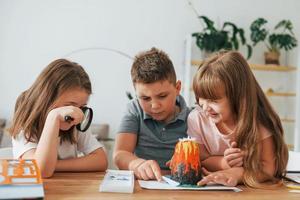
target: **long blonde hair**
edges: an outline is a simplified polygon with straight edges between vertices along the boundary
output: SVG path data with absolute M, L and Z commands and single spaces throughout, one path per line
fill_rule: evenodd
M 262 186 L 258 181 L 258 172 L 263 172 L 260 160 L 261 156 L 261 150 L 258 145 L 261 140 L 261 136 L 259 133 L 259 126 L 265 127 L 272 135 L 274 145 L 275 161 L 275 167 L 276 169 L 274 177 L 269 177 L 276 181 L 284 175 L 288 158 L 288 150 L 284 140 L 284 134 L 281 122 L 279 117 L 274 110 L 254 76 L 248 64 L 241 54 L 235 51 L 221 51 L 203 62 L 200 66 L 194 77 L 193 84 L 193 89 L 195 93 L 196 102 L 201 98 L 215 100 L 221 98 L 218 87 L 225 88 L 225 94 L 229 101 L 231 111 L 233 112 L 237 125 L 235 130 L 236 134 L 236 140 L 238 147 L 247 152 L 243 162 L 244 172 L 243 178 L 245 185 L 252 187 L 258 188 Z
M 24 131 L 26 140 L 32 142 L 37 142 L 41 135 L 47 115 L 53 107 L 53 104 L 60 95 L 67 90 L 75 88 L 84 89 L 89 95 L 92 92 L 91 83 L 88 75 L 82 67 L 76 63 L 63 59 L 57 59 L 49 64 L 41 73 L 29 89 L 21 93 L 16 102 L 14 115 L 12 125 L 8 130 L 14 138 L 23 130 Z M 61 139 L 70 141 L 72 143 L 76 141 L 73 134 L 74 130 L 71 129 L 67 131 L 70 134 L 61 134 Z

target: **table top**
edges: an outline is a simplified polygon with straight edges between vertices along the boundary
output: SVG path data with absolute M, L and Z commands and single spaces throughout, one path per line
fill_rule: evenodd
M 105 173 L 97 172 L 91 172 L 85 173 L 81 172 L 79 173 L 56 173 L 50 178 L 44 180 L 45 199 L 111 199 L 109 200 L 120 199 L 159 200 L 168 199 L 173 200 L 178 199 L 185 200 L 202 199 L 209 200 L 211 199 L 224 200 L 228 199 L 232 200 L 236 199 L 240 200 L 255 199 L 266 199 L 275 200 L 300 199 L 300 193 L 292 193 L 284 186 L 280 188 L 273 190 L 251 189 L 244 186 L 237 186 L 244 191 L 240 192 L 226 191 L 188 191 L 152 190 L 142 189 L 139 185 L 137 181 L 135 181 L 135 188 L 133 194 L 119 193 L 105 193 L 99 192 L 99 186 L 103 178 Z

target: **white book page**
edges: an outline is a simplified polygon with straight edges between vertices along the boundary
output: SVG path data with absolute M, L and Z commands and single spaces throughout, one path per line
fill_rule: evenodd
M 287 169 L 285 169 L 289 172 L 300 172 L 300 152 L 289 151 L 289 158 L 287 166 Z
M 107 171 L 102 182 L 99 187 L 99 191 L 102 192 L 115 192 L 128 193 L 132 193 L 134 189 L 134 178 L 133 171 L 119 170 L 107 170 Z
M 167 190 L 218 190 L 222 191 L 227 190 L 231 190 L 235 192 L 239 192 L 242 191 L 242 190 L 236 187 L 231 187 L 219 185 L 212 185 L 197 187 L 199 186 L 191 186 L 189 187 L 185 186 L 183 187 L 179 185 L 177 186 L 169 184 L 165 181 L 157 182 L 159 181 L 146 181 L 140 180 L 138 181 L 141 187 L 146 189 L 150 189 Z

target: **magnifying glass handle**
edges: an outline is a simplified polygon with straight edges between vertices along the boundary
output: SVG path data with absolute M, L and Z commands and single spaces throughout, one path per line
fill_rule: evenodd
M 66 115 L 64 118 L 65 121 L 69 123 L 75 119 L 71 117 L 72 116 Z

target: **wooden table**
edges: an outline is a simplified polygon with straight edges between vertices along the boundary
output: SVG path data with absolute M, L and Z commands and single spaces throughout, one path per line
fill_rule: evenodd
M 135 189 L 133 194 L 115 193 L 104 193 L 98 192 L 101 181 L 103 179 L 104 173 L 95 172 L 93 173 L 84 173 L 55 173 L 53 177 L 49 179 L 44 179 L 45 199 L 90 199 L 107 199 L 111 200 L 120 199 L 155 200 L 162 200 L 166 199 L 173 200 L 190 200 L 197 199 L 208 200 L 212 199 L 221 200 L 231 200 L 266 199 L 275 200 L 300 199 L 300 193 L 291 193 L 288 189 L 284 187 L 274 190 L 270 190 L 250 189 L 243 186 L 239 186 L 243 191 L 238 193 L 230 191 L 178 191 L 156 190 L 148 190 L 140 188 L 138 182 L 135 183 Z

